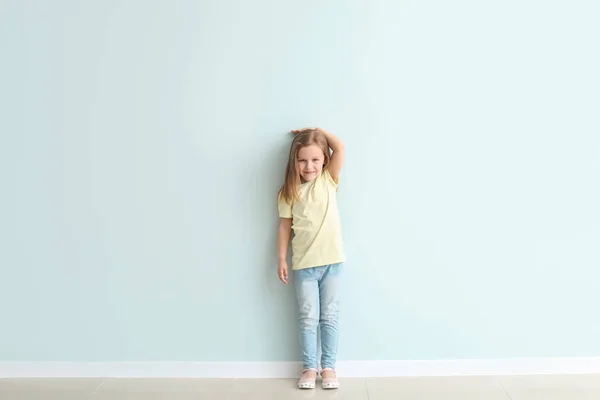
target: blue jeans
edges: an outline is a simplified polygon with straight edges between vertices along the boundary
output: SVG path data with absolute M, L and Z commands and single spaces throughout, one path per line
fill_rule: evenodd
M 303 369 L 313 368 L 317 370 L 317 327 L 320 326 L 322 355 L 321 360 L 321 367 L 334 369 L 336 363 L 339 333 L 338 329 L 339 315 L 339 301 L 338 288 L 342 265 L 342 263 L 303 269 L 294 271 L 294 283 L 296 291 L 299 309 L 299 320 L 300 338 L 302 349 Z

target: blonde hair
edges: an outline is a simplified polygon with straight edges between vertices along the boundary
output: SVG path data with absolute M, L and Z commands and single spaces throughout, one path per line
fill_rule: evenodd
M 318 146 L 323 152 L 324 156 L 324 167 L 328 164 L 330 158 L 328 142 L 324 134 L 316 129 L 303 131 L 296 135 L 291 145 L 288 161 L 285 174 L 285 180 L 283 185 L 279 192 L 279 197 L 290 204 L 295 200 L 299 200 L 298 186 L 301 182 L 300 174 L 297 168 L 298 153 L 302 148 L 314 145 Z

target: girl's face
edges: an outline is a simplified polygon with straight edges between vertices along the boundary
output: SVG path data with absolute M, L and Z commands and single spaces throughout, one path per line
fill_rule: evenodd
M 316 179 L 322 171 L 324 164 L 324 155 L 322 150 L 315 144 L 301 148 L 298 152 L 297 157 L 297 168 L 303 180 L 307 182 Z

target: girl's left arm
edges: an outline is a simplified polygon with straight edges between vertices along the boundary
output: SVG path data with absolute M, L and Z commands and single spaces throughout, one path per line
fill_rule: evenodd
M 320 131 L 325 135 L 329 145 L 332 151 L 329 164 L 326 166 L 329 172 L 333 179 L 337 182 L 340 173 L 344 162 L 344 145 L 342 141 L 334 135 L 326 130 L 321 128 L 316 128 Z

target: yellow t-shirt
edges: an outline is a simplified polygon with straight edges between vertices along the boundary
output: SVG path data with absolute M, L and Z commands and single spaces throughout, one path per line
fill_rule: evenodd
M 322 173 L 314 180 L 300 185 L 298 189 L 300 200 L 295 201 L 290 205 L 280 197 L 278 202 L 279 216 L 283 218 L 292 218 L 292 227 L 294 234 L 292 241 L 292 269 L 296 270 L 338 263 L 345 261 L 341 231 L 341 226 L 337 202 L 337 189 L 338 185 L 334 180 L 327 169 L 323 169 Z

